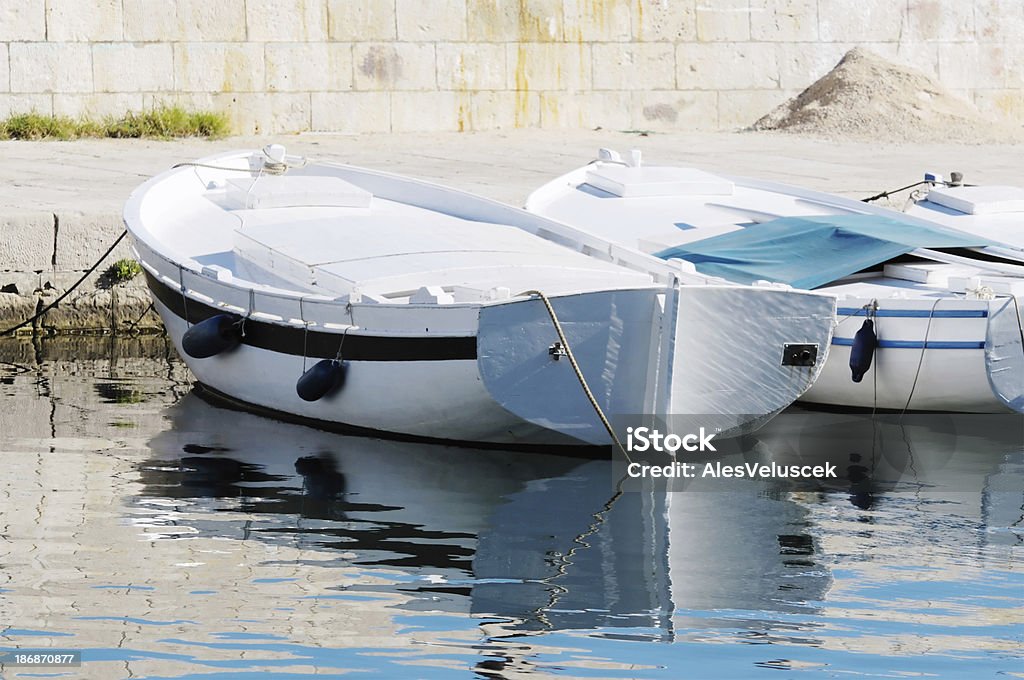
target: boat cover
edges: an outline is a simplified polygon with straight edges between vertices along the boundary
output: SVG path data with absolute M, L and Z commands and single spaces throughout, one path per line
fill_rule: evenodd
M 923 226 L 893 217 L 863 214 L 844 214 L 780 218 L 728 233 L 666 249 L 654 254 L 662 259 L 679 258 L 692 262 L 701 273 L 741 283 L 763 280 L 785 283 L 797 288 L 813 289 L 919 248 L 951 248 L 988 246 L 996 244 L 981 237 L 938 226 Z

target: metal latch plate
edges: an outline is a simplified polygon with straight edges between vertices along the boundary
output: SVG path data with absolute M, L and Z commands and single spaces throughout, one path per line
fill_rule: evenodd
M 783 348 L 782 363 L 783 366 L 794 366 L 809 367 L 816 365 L 819 348 L 817 344 L 811 343 L 786 343 Z

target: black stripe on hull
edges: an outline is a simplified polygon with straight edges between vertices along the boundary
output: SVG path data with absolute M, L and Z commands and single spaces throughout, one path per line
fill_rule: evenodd
M 408 337 L 374 336 L 349 333 L 344 341 L 343 359 L 350 361 L 420 361 L 477 360 L 477 337 Z M 312 358 L 334 359 L 338 353 L 341 334 L 280 325 L 248 318 L 245 323 L 245 336 L 241 342 L 246 345 L 283 354 Z M 148 287 L 155 298 L 174 315 L 193 324 L 226 312 L 193 299 L 185 300 L 180 291 L 166 285 L 144 270 Z
M 247 412 L 324 431 L 340 434 L 419 443 L 485 450 L 518 451 L 530 453 L 597 459 L 611 457 L 611 447 L 585 444 L 575 445 L 552 445 L 511 442 L 507 443 L 485 442 L 438 438 L 386 431 L 305 417 L 242 401 L 201 383 L 195 383 L 195 392 L 200 398 L 216 406 Z

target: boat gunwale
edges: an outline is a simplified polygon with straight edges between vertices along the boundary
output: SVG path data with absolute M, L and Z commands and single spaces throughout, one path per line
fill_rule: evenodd
M 513 215 L 521 220 L 535 223 L 535 229 L 515 223 L 501 223 L 521 230 L 545 241 L 559 245 L 568 250 L 633 273 L 645 274 L 652 280 L 649 286 L 627 285 L 617 289 L 631 289 L 644 287 L 659 288 L 694 285 L 724 288 L 748 288 L 753 287 L 689 271 L 677 261 L 662 261 L 638 250 L 592 235 L 569 224 L 482 196 L 431 182 L 383 171 L 351 165 L 328 159 L 315 161 L 320 165 L 369 176 L 401 186 L 413 186 L 426 191 L 451 194 L 470 202 L 475 206 Z M 191 257 L 187 257 L 178 262 L 165 253 L 161 239 L 141 222 L 141 206 L 145 195 L 173 173 L 188 171 L 188 165 L 168 170 L 148 179 L 131 193 L 123 211 L 123 221 L 130 234 L 167 262 L 192 274 L 223 284 L 204 270 L 204 265 Z M 235 150 L 204 157 L 196 161 L 210 164 L 227 159 L 247 157 L 257 150 Z M 323 301 L 336 299 L 317 293 L 275 288 L 272 293 L 283 298 L 308 299 L 318 296 Z M 794 295 L 828 296 L 828 293 L 786 287 L 788 292 Z M 258 291 L 256 282 L 249 282 L 249 286 L 234 286 L 241 290 L 254 290 L 266 294 L 271 291 Z M 493 301 L 453 303 L 444 306 L 489 304 Z M 428 210 L 433 208 L 417 203 L 409 203 Z M 780 288 L 777 284 L 763 287 Z M 395 303 L 401 307 L 407 303 Z M 382 196 L 388 200 L 398 199 Z
M 936 223 L 914 215 L 875 205 L 847 197 L 776 181 L 724 173 L 713 173 L 719 177 L 733 183 L 738 187 L 789 196 L 797 199 L 861 214 L 882 215 L 898 215 L 900 219 L 920 227 L 934 227 Z M 542 213 L 536 212 L 542 203 L 545 207 L 569 193 L 564 193 L 567 187 L 575 190 L 579 186 L 587 183 L 585 173 L 597 160 L 585 165 L 577 167 L 545 183 L 530 193 L 525 204 L 526 210 L 542 218 Z M 680 196 L 657 197 L 679 199 L 696 198 L 701 199 L 706 195 Z M 650 164 L 649 167 L 692 167 L 690 166 L 662 165 Z M 744 209 L 740 206 L 731 206 L 722 204 L 723 208 Z M 612 194 L 609 198 L 622 198 Z

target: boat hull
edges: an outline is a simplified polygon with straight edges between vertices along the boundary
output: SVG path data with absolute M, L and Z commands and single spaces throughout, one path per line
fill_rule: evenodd
M 175 347 L 200 384 L 214 397 L 251 410 L 329 430 L 406 439 L 515 448 L 571 448 L 583 453 L 612 444 L 609 435 L 590 404 L 567 360 L 559 360 L 548 351 L 559 337 L 540 299 L 524 297 L 462 309 L 459 324 L 443 317 L 456 311 L 448 305 L 405 305 L 398 317 L 384 305 L 349 305 L 337 302 L 322 311 L 339 310 L 333 318 L 359 320 L 359 327 L 318 324 L 308 327 L 289 321 L 269 322 L 257 310 L 274 308 L 288 316 L 282 302 L 255 290 L 250 297 L 254 314 L 232 312 L 243 334 L 237 346 L 205 358 L 190 356 L 183 339 L 190 328 L 225 312 L 225 303 L 216 301 L 238 296 L 227 285 L 195 276 L 179 291 L 149 263 L 146 257 L 146 278 L 155 307 Z M 662 287 L 590 291 L 551 298 L 564 333 L 609 414 L 643 412 L 652 402 L 660 338 L 654 330 L 660 323 Z M 305 401 L 295 389 L 299 377 L 321 360 L 339 358 L 346 364 L 344 384 L 316 401 Z M 620 354 L 624 360 L 619 370 L 610 375 L 607 368 Z
M 712 282 L 666 263 L 510 207 L 413 180 L 332 164 L 298 163 L 282 177 L 262 178 L 266 157 L 259 152 L 231 152 L 153 178 L 134 193 L 125 207 L 125 222 L 171 340 L 199 382 L 220 397 L 259 411 L 326 427 L 399 437 L 501 446 L 610 446 L 607 416 L 727 416 L 719 430 L 763 421 L 804 393 L 817 374 L 828 350 L 834 301 L 830 296 Z M 795 342 L 816 356 L 809 363 L 792 363 L 787 352 Z M 312 204 L 307 189 L 326 185 L 331 189 Z M 343 361 L 344 383 L 337 389 L 338 364 Z M 521 292 L 537 287 L 547 296 Z
M 523 298 L 480 307 L 477 333 L 445 338 L 316 331 L 253 319 L 244 321 L 245 336 L 237 347 L 208 358 L 193 358 L 183 349 L 183 336 L 192 325 L 222 312 L 216 305 L 176 291 L 155 276 L 147 276 L 154 303 L 179 354 L 202 385 L 215 396 L 251 410 L 328 429 L 403 438 L 514 447 L 557 447 L 588 448 L 608 445 L 612 442 L 567 360 L 554 358 L 549 350 L 558 338 L 553 322 L 539 299 Z M 828 347 L 832 298 L 751 288 L 679 287 L 589 292 L 556 297 L 552 301 L 563 330 L 599 405 L 610 419 L 646 414 L 698 416 L 720 429 L 759 424 L 793 401 L 814 381 L 823 360 L 806 367 L 781 367 L 784 343 L 796 341 Z M 296 380 L 319 360 L 336 357 L 339 349 L 348 366 L 343 388 L 316 401 L 305 401 L 296 393 Z M 738 296 L 751 303 L 749 315 L 729 325 L 714 311 Z M 733 343 L 713 360 L 701 360 L 709 343 L 722 349 L 727 335 Z M 750 321 L 756 322 L 757 343 L 735 334 Z M 408 310 L 406 314 L 428 314 L 429 310 Z
M 498 405 L 481 383 L 476 358 L 350 362 L 343 388 L 315 402 L 306 402 L 297 395 L 294 383 L 317 359 L 255 346 L 244 341 L 235 349 L 203 360 L 190 357 L 183 350 L 182 339 L 190 324 L 154 296 L 154 304 L 176 349 L 200 384 L 210 389 L 215 395 L 250 409 L 328 429 L 432 441 L 490 443 L 502 446 L 587 446 L 584 442 L 521 419 Z
M 882 410 L 947 411 L 985 413 L 1005 412 L 1024 408 L 1024 353 L 1017 324 L 1017 312 L 1012 299 L 976 300 L 949 297 L 917 300 L 880 300 L 849 298 L 841 301 L 837 313 L 837 326 L 829 357 L 818 379 L 802 399 L 805 403 Z M 854 336 L 867 318 L 865 308 L 876 302 L 879 307 L 872 319 L 878 341 L 871 367 L 859 383 L 853 382 L 849 364 Z
M 680 288 L 675 323 L 670 414 L 680 417 L 678 427 L 683 429 L 691 414 L 705 416 L 694 423 L 727 432 L 752 430 L 789 405 L 814 384 L 828 358 L 836 300 L 830 296 L 785 289 L 762 287 L 692 286 Z M 786 347 L 805 348 L 814 355 L 805 365 L 786 356 Z

